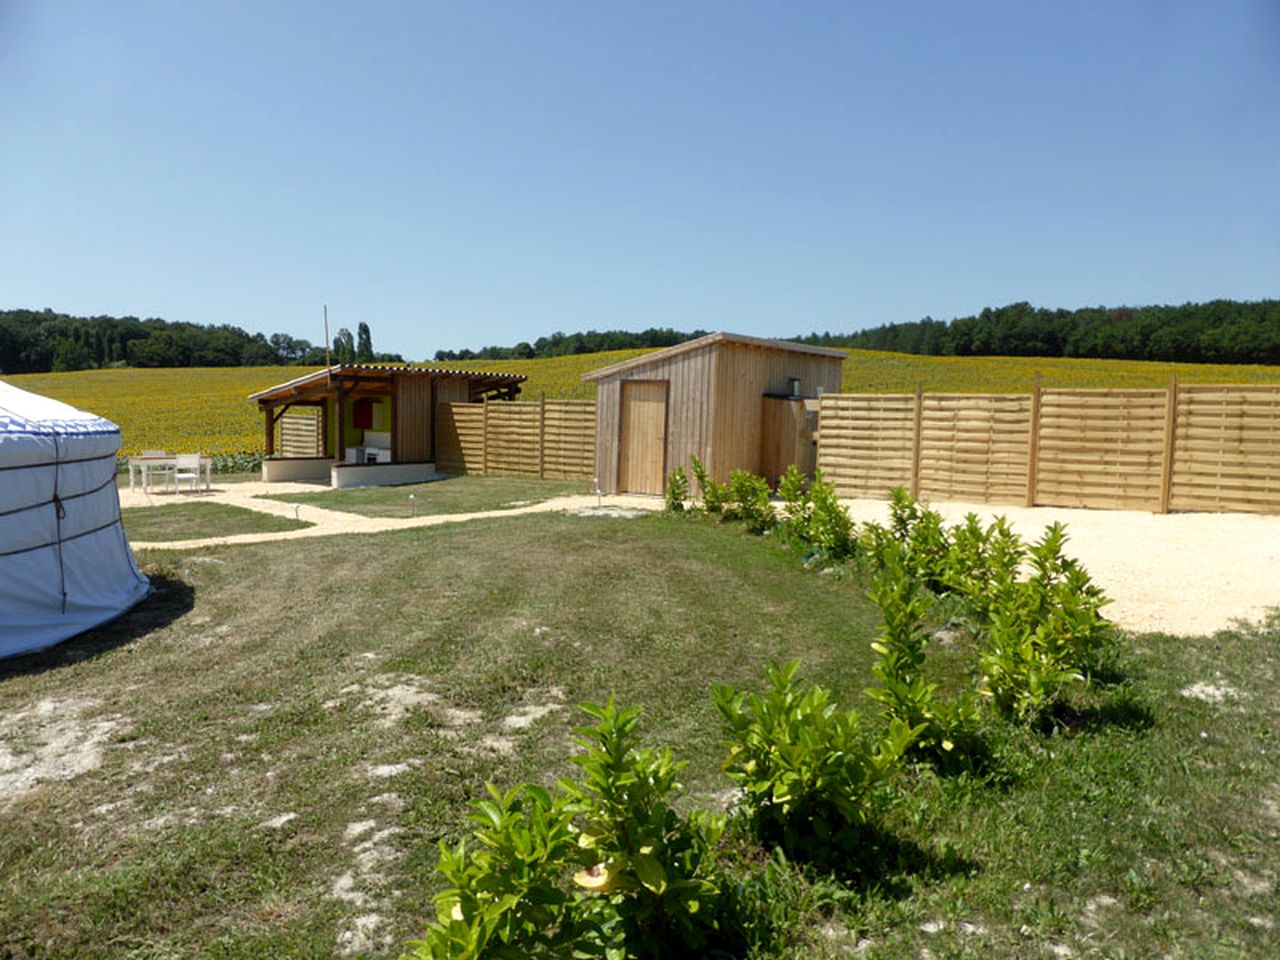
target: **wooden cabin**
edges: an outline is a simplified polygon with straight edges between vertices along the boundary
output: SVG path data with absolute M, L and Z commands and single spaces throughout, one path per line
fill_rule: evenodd
M 338 364 L 250 395 L 264 415 L 265 457 L 263 463 L 263 480 L 328 481 L 332 487 L 374 486 L 419 482 L 435 478 L 437 404 L 516 398 L 524 375 L 381 365 Z
M 663 493 L 668 474 L 679 465 L 689 472 L 691 457 L 697 455 L 713 478 L 724 482 L 735 468 L 774 478 L 794 462 L 807 472 L 813 471 L 815 410 L 807 410 L 822 393 L 840 391 L 844 351 L 719 332 L 584 374 L 583 380 L 597 382 L 596 468 L 599 487 L 605 492 Z

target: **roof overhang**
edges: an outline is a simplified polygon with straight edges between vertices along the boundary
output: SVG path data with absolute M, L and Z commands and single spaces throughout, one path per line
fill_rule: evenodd
M 584 381 L 595 381 L 683 354 L 718 344 L 734 344 L 769 350 L 826 357 L 843 362 L 847 357 L 846 351 L 791 342 L 723 332 L 716 332 L 691 340 L 588 372 L 580 377 Z
M 524 375 L 467 370 L 357 364 L 331 366 L 249 395 L 248 399 L 257 402 L 262 409 L 291 404 L 323 401 L 341 394 L 348 397 L 389 396 L 397 379 L 408 378 L 420 380 L 432 380 L 460 378 L 468 381 L 468 398 L 474 400 L 490 395 L 503 395 L 514 397 L 519 391 L 519 384 L 528 379 Z

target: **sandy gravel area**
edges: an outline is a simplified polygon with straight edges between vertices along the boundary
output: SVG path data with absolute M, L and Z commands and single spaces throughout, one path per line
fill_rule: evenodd
M 1034 539 L 1053 521 L 1066 523 L 1069 539 L 1066 552 L 1080 559 L 1113 601 L 1104 612 L 1125 629 L 1198 636 L 1230 627 L 1237 620 L 1258 621 L 1272 608 L 1280 608 L 1280 516 L 1233 514 L 1171 514 L 1055 508 L 1025 508 L 942 502 L 932 504 L 948 522 L 959 522 L 971 511 L 987 521 L 1003 514 L 1024 538 Z M 294 531 L 249 534 L 171 543 L 133 543 L 135 547 L 190 549 L 216 544 L 236 544 L 343 534 L 358 534 L 462 522 L 483 517 L 564 511 L 596 511 L 596 496 L 563 497 L 511 509 L 478 513 L 430 515 L 411 518 L 375 518 L 260 498 L 260 494 L 315 491 L 311 484 L 245 482 L 216 487 L 211 494 L 160 494 L 121 490 L 122 507 L 157 505 L 192 496 L 306 521 L 314 526 Z M 663 507 L 660 497 L 608 496 L 601 501 L 606 512 L 614 516 Z M 885 521 L 889 515 L 886 500 L 844 500 L 855 521 Z
M 1025 539 L 1036 539 L 1047 525 L 1058 520 L 1067 526 L 1068 542 L 1064 552 L 1081 560 L 1094 579 L 1114 601 L 1103 612 L 1126 629 L 1199 636 L 1229 627 L 1237 620 L 1259 621 L 1269 608 L 1280 607 L 1280 516 L 1233 514 L 1170 514 L 1038 507 L 1027 508 L 939 502 L 931 505 L 949 522 L 961 522 L 969 511 L 988 521 L 1002 514 Z M 855 520 L 888 520 L 887 502 L 877 500 L 845 500 Z

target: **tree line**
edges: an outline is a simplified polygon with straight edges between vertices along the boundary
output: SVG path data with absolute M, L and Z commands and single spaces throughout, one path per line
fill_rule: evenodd
M 58 372 L 118 366 L 165 367 L 291 365 L 323 365 L 326 361 L 325 347 L 285 334 L 250 333 L 234 325 L 203 325 L 152 318 L 99 316 L 79 317 L 41 310 L 0 310 L 0 373 Z M 332 362 L 403 362 L 401 355 L 374 352 L 370 328 L 362 321 L 354 336 L 346 327 L 339 330 L 332 344 Z
M 979 314 L 942 322 L 928 317 L 916 322 L 896 323 L 847 334 L 814 333 L 794 339 L 811 344 L 930 355 L 1068 357 L 1191 362 L 1280 364 L 1280 300 L 1244 301 L 1216 300 L 1201 304 L 1187 303 L 1179 306 L 1093 307 L 1074 310 L 1036 308 L 1026 302 L 982 310 Z
M 651 328 L 637 333 L 619 330 L 599 331 L 592 330 L 567 335 L 559 331 L 530 343 L 523 341 L 511 347 L 489 346 L 474 350 L 438 350 L 434 355 L 435 361 L 534 359 L 626 349 L 654 348 L 671 346 L 708 334 L 705 330 L 682 332 L 669 328 Z

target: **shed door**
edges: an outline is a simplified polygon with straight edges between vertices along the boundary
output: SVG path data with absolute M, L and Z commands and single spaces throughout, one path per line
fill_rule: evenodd
M 666 381 L 622 381 L 621 386 L 621 409 L 618 480 L 618 489 L 622 492 L 662 494 L 664 490 L 668 385 Z

